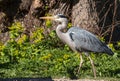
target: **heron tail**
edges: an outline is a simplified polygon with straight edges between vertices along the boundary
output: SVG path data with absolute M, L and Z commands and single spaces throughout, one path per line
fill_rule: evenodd
M 108 47 L 105 48 L 105 53 L 107 53 L 109 55 L 114 55 L 114 52 Z

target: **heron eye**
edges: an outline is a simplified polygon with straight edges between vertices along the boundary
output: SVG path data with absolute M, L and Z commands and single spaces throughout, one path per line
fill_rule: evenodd
M 60 18 L 58 15 L 57 18 Z
M 57 19 L 60 17 L 57 15 L 54 17 Z

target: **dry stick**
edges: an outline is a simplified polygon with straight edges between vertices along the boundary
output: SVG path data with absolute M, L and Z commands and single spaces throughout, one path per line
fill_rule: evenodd
M 67 3 L 66 3 L 61 7 L 61 11 L 63 11 L 63 13 L 67 14 L 65 12 L 68 12 L 68 10 L 67 10 L 68 8 L 67 7 L 69 7 L 69 6 L 67 6 Z M 64 11 L 63 11 L 64 10 Z
M 102 26 L 102 27 L 100 31 L 99 36 L 101 37 L 102 32 L 105 25 L 106 17 L 107 16 L 105 16 Z
M 61 0 L 58 0 L 56 4 L 57 5 L 54 5 L 52 9 L 56 9 L 59 5 L 61 2 Z
M 115 26 L 119 25 L 120 23 L 120 21 L 116 21 L 118 22 L 115 22 Z
M 101 10 L 98 15 L 100 15 L 105 7 L 104 6 L 111 0 L 107 0 L 103 6 Z
M 104 15 L 104 16 L 101 18 L 100 23 L 108 13 L 109 12 L 111 7 L 113 4 L 110 4 L 108 9 Z M 103 5 L 103 7 L 104 7 L 104 6 Z M 100 14 L 99 13 L 99 15 L 100 15 Z
M 112 28 L 111 32 L 110 39 L 108 43 L 110 43 L 111 42 L 113 33 L 115 26 L 114 27 L 115 22 L 115 18 L 117 6 L 117 0 L 115 0 L 114 5 L 114 10 L 113 17 Z
M 111 27 L 110 29 L 111 25 L 105 27 L 109 28 L 106 30 L 108 31 L 106 31 L 100 35 L 103 37 L 109 32 L 111 31 Z M 116 26 L 120 24 L 119 22 L 119 24 L 117 23 L 113 26 Z
M 101 34 L 101 37 L 104 37 L 107 33 L 111 31 L 111 30 L 110 26 L 105 32 Z
M 109 26 L 105 26 L 105 28 L 108 28 L 106 32 L 105 30 L 105 32 L 101 34 L 102 37 L 106 34 L 111 31 L 111 28 L 109 28 L 113 26 L 111 25 L 107 25 Z M 115 26 L 120 25 L 120 21 L 116 21 L 114 25 Z
M 100 35 L 102 33 L 105 22 L 107 14 L 108 16 L 108 12 L 109 12 L 112 5 L 110 4 L 108 9 L 105 14 L 101 19 L 100 22 L 104 19 L 104 22 L 100 32 Z

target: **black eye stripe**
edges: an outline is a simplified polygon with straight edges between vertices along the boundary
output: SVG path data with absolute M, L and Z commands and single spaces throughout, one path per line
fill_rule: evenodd
M 62 15 L 57 15 L 61 18 L 66 18 L 66 16 Z

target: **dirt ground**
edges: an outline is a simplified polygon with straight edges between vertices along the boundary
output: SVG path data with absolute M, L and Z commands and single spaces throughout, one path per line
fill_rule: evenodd
M 7 78 L 9 79 L 0 79 L 0 81 L 120 81 L 120 80 L 101 80 L 87 79 L 79 79 L 75 80 L 65 79 L 56 79 L 46 78 L 48 79 L 44 78 L 11 78 L 13 79 Z

